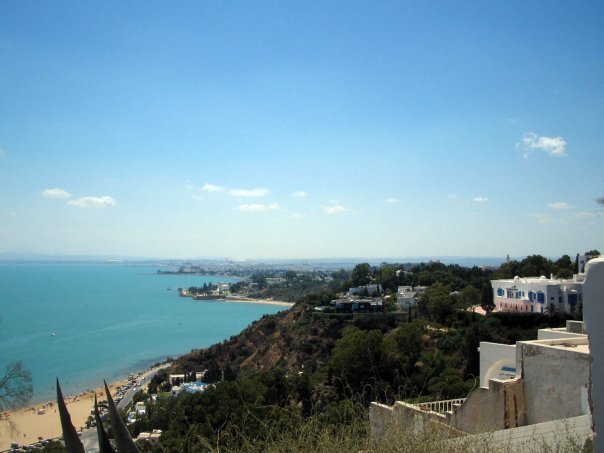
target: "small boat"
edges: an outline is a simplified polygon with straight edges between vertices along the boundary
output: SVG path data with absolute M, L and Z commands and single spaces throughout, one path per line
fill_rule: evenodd
M 49 334 L 53 337 L 56 336 L 55 332 L 51 332 L 51 334 Z

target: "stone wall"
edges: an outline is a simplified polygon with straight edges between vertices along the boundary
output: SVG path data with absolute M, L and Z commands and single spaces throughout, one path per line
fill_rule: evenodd
M 417 434 L 426 433 L 441 439 L 446 438 L 454 438 L 467 434 L 449 425 L 445 416 L 429 411 L 423 411 L 418 406 L 399 401 L 397 401 L 393 406 L 389 406 L 373 402 L 370 404 L 369 415 L 372 437 L 381 438 L 394 435 L 403 435 L 407 433 Z
M 470 394 L 464 404 L 454 410 L 449 420 L 450 425 L 455 428 L 470 433 L 480 433 L 510 428 L 524 425 L 525 419 L 525 407 L 523 386 L 521 380 L 500 380 L 494 379 L 489 382 L 489 388 L 477 388 Z
M 566 339 L 562 345 L 546 344 L 554 340 L 542 340 L 538 342 L 517 342 L 517 350 L 519 361 L 522 365 L 521 375 L 524 383 L 524 390 L 526 405 L 526 424 L 533 424 L 583 415 L 587 413 L 587 391 L 589 387 L 590 371 L 590 357 L 587 351 L 583 352 L 579 348 L 585 348 L 586 339 Z M 554 342 L 560 343 L 561 339 Z

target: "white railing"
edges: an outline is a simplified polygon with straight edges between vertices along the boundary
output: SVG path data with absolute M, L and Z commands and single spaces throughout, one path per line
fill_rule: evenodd
M 443 415 L 448 412 L 452 412 L 453 408 L 458 406 L 464 403 L 467 398 L 459 398 L 457 399 L 443 400 L 439 401 L 419 403 L 415 404 L 420 410 L 428 412 L 435 412 Z

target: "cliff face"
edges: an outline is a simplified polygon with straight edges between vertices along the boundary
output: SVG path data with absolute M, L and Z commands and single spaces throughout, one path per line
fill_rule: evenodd
M 305 311 L 303 307 L 295 306 L 291 309 L 272 315 L 268 315 L 253 323 L 239 334 L 223 342 L 201 350 L 195 350 L 176 360 L 175 367 L 182 370 L 221 369 L 229 368 L 233 371 L 239 372 L 263 370 L 278 367 L 291 372 L 306 370 L 312 372 L 327 361 L 331 350 L 340 336 L 342 328 L 350 324 L 350 317 L 332 317 Z

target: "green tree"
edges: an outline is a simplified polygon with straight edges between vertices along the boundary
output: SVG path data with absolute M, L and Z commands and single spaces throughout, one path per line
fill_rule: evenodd
M 548 259 L 540 255 L 532 255 L 527 257 L 519 263 L 518 275 L 522 277 L 539 276 L 543 275 L 548 276 L 552 273 L 553 263 Z
M 453 312 L 453 301 L 450 294 L 450 288 L 440 283 L 435 283 L 426 290 L 422 295 L 420 299 L 420 307 L 428 315 L 429 319 L 436 321 L 443 324 L 447 318 Z
M 348 327 L 343 332 L 342 338 L 337 341 L 335 346 L 332 351 L 330 364 L 335 376 L 340 377 L 343 381 L 344 385 L 350 386 L 354 391 L 358 391 L 362 385 L 366 384 L 371 382 L 371 378 L 375 376 L 379 368 L 382 338 L 382 333 L 378 330 L 365 331 L 355 327 Z
M 461 308 L 465 309 L 479 304 L 481 299 L 481 294 L 475 287 L 471 285 L 467 285 L 460 293 L 458 299 L 460 307 Z
M 453 368 L 446 368 L 441 374 L 432 378 L 428 382 L 428 390 L 430 394 L 435 395 L 440 399 L 449 399 L 466 397 L 470 389 L 470 388 L 464 381 L 461 371 Z
M 351 274 L 351 283 L 352 287 L 355 287 L 368 284 L 371 280 L 370 265 L 367 263 L 361 263 L 356 265 Z
M 421 326 L 417 321 L 409 324 L 402 324 L 393 332 L 385 337 L 382 344 L 382 356 L 383 366 L 390 370 L 394 369 L 399 370 L 406 374 L 411 373 L 415 364 L 421 355 L 422 349 L 422 344 L 421 340 L 422 330 Z
M 569 255 L 564 255 L 555 262 L 552 268 L 552 272 L 559 278 L 572 278 L 573 274 L 575 270 L 574 265 Z
M 481 307 L 489 314 L 495 307 L 493 293 L 493 289 L 490 281 L 486 281 L 488 282 L 483 283 L 481 290 Z
M 377 278 L 377 283 L 381 284 L 384 291 L 388 291 L 395 292 L 398 286 L 398 279 L 396 273 L 397 269 L 394 265 L 384 264 L 380 267 Z
M 573 263 L 569 255 L 564 255 L 554 263 L 554 264 L 560 268 L 571 268 Z

